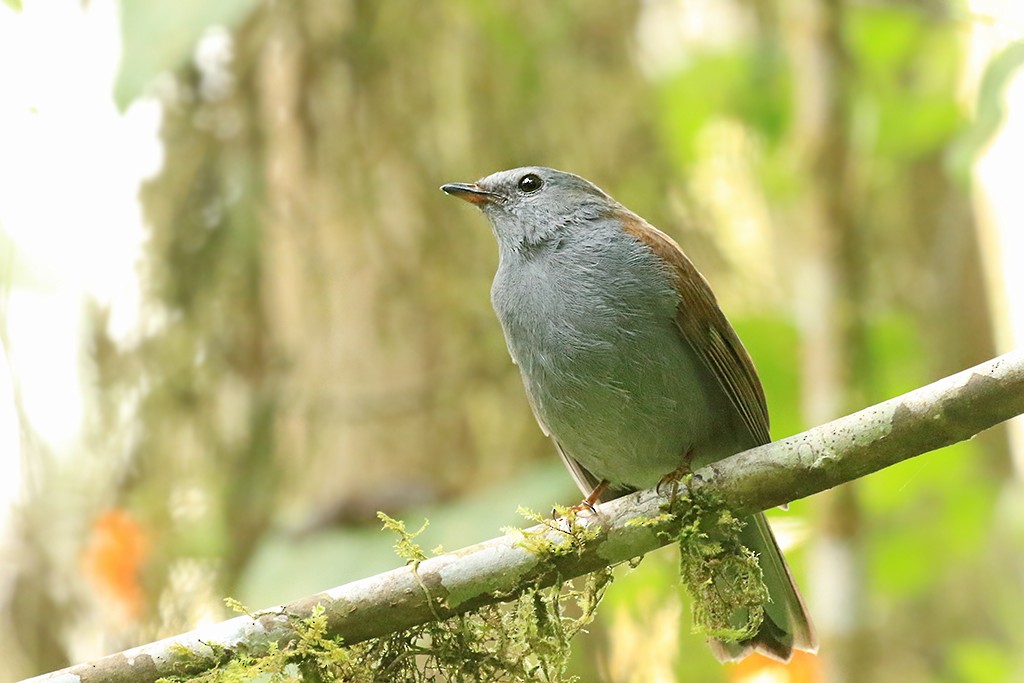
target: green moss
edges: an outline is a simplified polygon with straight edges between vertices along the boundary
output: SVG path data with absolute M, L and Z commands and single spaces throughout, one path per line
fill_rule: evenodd
M 206 643 L 202 644 L 210 650 L 206 652 L 198 651 L 183 644 L 175 643 L 170 646 L 169 650 L 175 657 L 178 667 L 182 670 L 199 670 L 208 668 L 225 659 L 227 653 L 225 648 L 217 643 Z M 158 683 L 166 679 L 159 679 Z
M 565 674 L 572 640 L 592 621 L 612 574 L 609 568 L 563 585 L 549 588 L 530 588 L 507 604 L 489 606 L 442 621 L 438 621 L 349 646 L 328 635 L 328 616 L 319 605 L 310 617 L 292 623 L 296 637 L 284 646 L 273 644 L 264 656 L 236 655 L 227 662 L 199 676 L 164 678 L 165 683 L 189 680 L 207 683 L 229 683 L 257 680 L 273 683 L 286 683 L 302 681 L 389 682 L 463 681 L 565 683 L 576 679 Z M 676 497 L 655 520 L 635 520 L 634 525 L 661 527 L 675 516 L 679 523 L 680 569 L 682 580 L 693 597 L 694 629 L 706 635 L 727 640 L 743 639 L 755 633 L 761 622 L 767 595 L 756 556 L 739 542 L 743 523 L 731 514 L 719 499 L 705 492 L 688 492 Z M 574 509 L 555 509 L 557 519 L 521 508 L 521 515 L 545 527 L 539 531 L 512 530 L 521 534 L 520 545 L 544 558 L 578 552 L 600 532 L 595 525 L 581 524 Z M 395 553 L 414 565 L 428 557 L 415 539 L 427 526 L 410 533 L 403 522 L 379 513 L 384 529 L 396 533 Z M 235 600 L 227 603 L 238 612 L 252 615 Z M 224 658 L 223 650 L 213 655 Z
M 676 517 L 670 512 L 664 512 L 651 518 L 639 517 L 628 520 L 624 526 L 628 527 L 658 528 L 672 521 Z
M 515 544 L 544 559 L 548 557 L 561 556 L 582 552 L 586 545 L 598 538 L 600 531 L 597 525 L 580 523 L 579 510 L 573 507 L 556 506 L 550 515 L 544 515 L 523 507 L 518 507 L 518 514 L 544 528 L 535 531 L 516 528 L 505 528 L 501 531 L 510 534 L 517 534 L 521 537 Z M 549 534 L 553 530 L 558 534 Z
M 425 531 L 429 525 L 429 520 L 426 520 L 416 532 L 408 532 L 403 521 L 392 518 L 383 512 L 378 512 L 377 516 L 383 523 L 382 529 L 394 532 L 398 537 L 394 547 L 397 555 L 408 562 L 420 562 L 428 557 L 419 545 L 414 540 Z
M 681 578 L 692 598 L 693 626 L 695 632 L 725 641 L 746 639 L 755 634 L 762 623 L 768 596 L 757 556 L 739 541 L 745 523 L 729 511 L 719 497 L 704 491 L 687 491 L 686 496 L 678 499 L 670 506 L 680 522 L 679 541 Z
M 297 637 L 281 648 L 273 644 L 266 655 L 258 657 L 237 655 L 220 666 L 196 677 L 183 676 L 160 679 L 164 683 L 195 681 L 203 683 L 231 683 L 257 680 L 269 683 L 288 683 L 302 681 L 341 681 L 354 683 L 391 682 L 462 681 L 568 683 L 578 679 L 566 675 L 571 640 L 591 622 L 611 577 L 611 570 L 603 570 L 566 585 L 542 589 L 530 588 L 508 604 L 489 606 L 439 622 L 434 622 L 379 638 L 347 646 L 328 635 L 328 619 L 323 608 L 318 606 L 310 617 L 291 624 Z M 380 514 L 385 528 L 397 534 L 396 553 L 415 564 L 427 557 L 414 540 L 425 527 L 409 533 L 402 522 Z M 568 552 L 589 537 L 583 527 L 572 521 L 566 531 L 570 543 L 550 543 L 549 552 Z M 236 601 L 230 599 L 227 604 L 240 613 L 251 614 Z
M 577 679 L 565 675 L 571 641 L 592 619 L 611 575 L 606 571 L 587 576 L 579 588 L 567 587 L 528 591 L 509 605 L 485 607 L 474 612 L 346 647 L 327 634 L 327 620 L 322 607 L 294 626 L 297 638 L 282 648 L 274 647 L 263 657 L 238 656 L 219 667 L 196 677 L 173 677 L 160 680 L 165 683 L 189 680 L 207 683 L 239 683 L 256 679 L 273 683 L 308 681 L 341 681 L 357 683 L 384 681 L 471 681 L 568 683 Z M 570 607 L 578 616 L 565 616 Z

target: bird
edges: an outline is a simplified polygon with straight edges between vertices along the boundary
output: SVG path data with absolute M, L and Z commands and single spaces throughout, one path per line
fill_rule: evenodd
M 498 246 L 499 262 L 489 294 L 513 361 L 518 366 L 535 419 L 553 443 L 588 505 L 658 485 L 674 473 L 696 468 L 770 441 L 766 397 L 750 356 L 723 313 L 708 282 L 675 241 L 583 177 L 540 165 L 496 172 L 472 183 L 449 183 L 440 189 L 479 208 L 489 221 Z M 759 629 L 743 641 L 709 639 L 709 647 L 719 661 L 736 661 L 755 651 L 785 662 L 795 649 L 816 652 L 816 637 L 808 611 L 763 512 L 748 517 L 739 540 L 757 555 L 769 597 Z

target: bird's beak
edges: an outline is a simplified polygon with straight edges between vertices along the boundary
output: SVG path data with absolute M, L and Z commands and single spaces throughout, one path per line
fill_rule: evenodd
M 442 186 L 441 188 L 445 193 L 476 205 L 488 204 L 500 198 L 500 195 L 483 189 L 476 184 L 460 183 L 450 183 Z

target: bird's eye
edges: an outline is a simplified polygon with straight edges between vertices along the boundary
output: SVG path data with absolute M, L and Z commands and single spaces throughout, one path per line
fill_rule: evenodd
M 518 189 L 525 194 L 531 194 L 536 192 L 541 189 L 543 182 L 539 176 L 531 173 L 523 176 L 518 183 Z

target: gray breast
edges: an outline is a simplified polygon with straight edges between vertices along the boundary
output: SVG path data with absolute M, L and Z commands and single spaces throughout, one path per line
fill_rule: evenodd
M 669 278 L 648 248 L 619 230 L 603 232 L 595 228 L 582 239 L 552 241 L 529 251 L 503 254 L 492 288 L 492 301 L 537 416 L 565 451 L 599 478 L 636 487 L 651 486 L 677 466 L 686 451 L 709 440 L 713 409 L 701 388 L 703 370 L 674 325 L 678 297 Z

